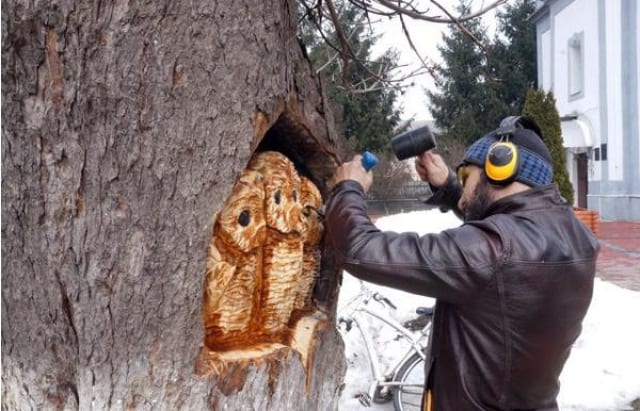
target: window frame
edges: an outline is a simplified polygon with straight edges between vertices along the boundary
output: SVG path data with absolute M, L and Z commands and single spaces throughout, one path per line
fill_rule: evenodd
M 569 102 L 584 97 L 585 78 L 584 55 L 585 51 L 584 44 L 584 31 L 578 33 L 574 33 L 567 41 L 567 87 Z

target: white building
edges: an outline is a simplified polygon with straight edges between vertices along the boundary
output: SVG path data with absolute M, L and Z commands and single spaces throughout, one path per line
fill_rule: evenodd
M 640 137 L 639 126 L 640 104 L 640 4 L 639 0 L 547 0 L 542 2 L 532 18 L 537 27 L 538 79 L 540 87 L 554 93 L 562 122 L 562 131 L 567 154 L 567 166 L 574 186 L 577 206 L 598 210 L 603 220 L 640 220 Z

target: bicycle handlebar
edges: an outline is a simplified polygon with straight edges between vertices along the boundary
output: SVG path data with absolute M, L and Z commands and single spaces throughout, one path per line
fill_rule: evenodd
M 377 292 L 373 294 L 373 299 L 384 304 L 386 304 L 393 309 L 396 310 L 397 308 L 388 298 Z
M 360 281 L 360 291 L 357 295 L 352 298 L 342 307 L 341 311 L 344 310 L 351 309 L 356 305 L 362 304 L 363 305 L 367 305 L 371 299 L 372 299 L 378 302 L 382 305 L 390 308 L 397 311 L 397 306 L 389 299 L 382 294 L 378 292 L 374 292 L 366 286 L 362 280 L 358 280 Z

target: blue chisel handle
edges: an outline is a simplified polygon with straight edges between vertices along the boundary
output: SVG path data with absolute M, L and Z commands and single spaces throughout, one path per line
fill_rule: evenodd
M 378 159 L 375 155 L 368 151 L 365 151 L 362 156 L 362 165 L 367 172 L 372 168 L 378 163 Z

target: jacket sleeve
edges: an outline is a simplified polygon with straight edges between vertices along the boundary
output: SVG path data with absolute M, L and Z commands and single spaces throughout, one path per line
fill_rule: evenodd
M 436 187 L 429 185 L 433 194 L 430 198 L 425 201 L 426 204 L 433 205 L 439 207 L 442 212 L 446 212 L 452 210 L 457 217 L 464 220 L 462 212 L 459 209 L 457 204 L 462 194 L 462 189 L 453 170 L 449 169 L 449 173 L 445 184 L 441 187 Z
M 495 227 L 488 221 L 469 224 L 437 234 L 429 234 L 421 237 L 414 233 L 383 232 L 377 229 L 366 213 L 366 204 L 362 187 L 356 181 L 346 180 L 335 186 L 327 205 L 326 212 L 327 234 L 339 265 L 353 275 L 363 280 L 417 294 L 433 297 L 455 303 L 463 303 L 477 295 L 492 277 L 497 266 L 501 264 L 504 253 L 502 238 Z

